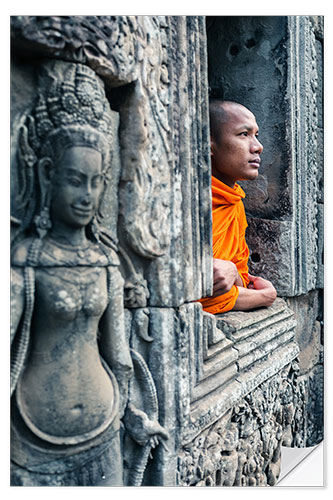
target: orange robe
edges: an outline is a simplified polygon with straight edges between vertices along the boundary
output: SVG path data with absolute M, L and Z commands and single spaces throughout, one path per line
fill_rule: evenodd
M 213 230 L 213 257 L 219 259 L 232 261 L 236 266 L 245 288 L 249 284 L 248 273 L 248 264 L 249 250 L 245 238 L 245 232 L 247 224 L 242 198 L 245 198 L 245 194 L 242 188 L 236 183 L 233 189 L 216 178 L 212 176 L 212 200 Z M 204 298 L 200 300 L 205 311 L 216 314 L 232 310 L 239 295 L 239 291 L 237 286 L 233 285 L 230 291 L 214 298 Z

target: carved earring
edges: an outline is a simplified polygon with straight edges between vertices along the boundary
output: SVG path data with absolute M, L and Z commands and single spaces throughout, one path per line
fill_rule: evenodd
M 44 238 L 47 232 L 51 227 L 50 211 L 48 206 L 44 206 L 41 211 L 40 214 L 35 217 L 35 223 L 36 229 L 40 238 Z
M 34 221 L 35 227 L 39 237 L 34 239 L 29 249 L 28 258 L 29 265 L 33 266 L 37 266 L 43 243 L 43 239 L 47 233 L 51 226 L 50 212 L 48 204 L 46 203 L 49 197 L 47 196 L 45 200 L 45 203 L 41 210 L 39 214 L 35 216 Z

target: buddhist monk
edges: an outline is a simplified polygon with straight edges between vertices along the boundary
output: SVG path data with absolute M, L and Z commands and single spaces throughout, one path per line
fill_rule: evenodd
M 271 282 L 265 279 L 249 274 L 248 269 L 249 250 L 245 238 L 245 232 L 247 224 L 243 202 L 245 195 L 244 191 L 236 182 L 243 180 L 253 180 L 257 178 L 260 166 L 263 147 L 258 138 L 259 131 L 255 116 L 244 106 L 235 102 L 214 99 L 210 103 L 211 156 L 212 168 L 212 202 L 213 224 L 213 293 L 212 297 L 200 299 L 204 310 L 213 314 L 223 313 L 232 310 L 243 311 L 272 305 L 277 295 L 276 291 Z

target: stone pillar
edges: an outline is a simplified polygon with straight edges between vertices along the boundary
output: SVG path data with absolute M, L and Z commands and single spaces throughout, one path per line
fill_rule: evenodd
M 111 109 L 119 118 L 118 151 L 112 171 L 119 179 L 112 179 L 104 200 L 104 228 L 117 245 L 121 271 L 124 279 L 124 309 L 128 342 L 133 350 L 135 375 L 130 384 L 130 399 L 151 418 L 158 418 L 170 435 L 166 448 L 159 446 L 153 463 L 142 460 L 143 450 L 126 434 L 124 438 L 124 482 L 131 485 L 137 463 L 142 461 L 143 484 L 172 485 L 176 484 L 177 440 L 177 403 L 174 388 L 177 383 L 177 366 L 175 362 L 177 309 L 184 304 L 197 300 L 212 291 L 210 166 L 209 161 L 206 35 L 204 18 L 179 16 L 95 16 L 51 17 L 17 16 L 11 18 L 12 54 L 12 233 L 14 239 L 24 216 L 17 205 L 19 168 L 17 154 L 19 137 L 17 131 L 24 112 L 36 100 L 39 79 L 49 61 L 80 63 L 90 68 L 103 83 Z M 142 382 L 144 377 L 155 385 L 158 402 L 152 402 L 152 396 Z
M 309 410 L 305 419 L 310 424 L 295 441 L 305 446 L 315 445 L 322 439 L 323 416 L 322 411 L 322 332 L 323 244 L 323 111 L 322 107 L 323 85 L 322 79 L 323 69 L 323 18 L 319 16 L 271 16 L 221 17 L 207 18 L 209 66 L 209 78 L 211 94 L 242 103 L 255 113 L 260 131 L 260 139 L 264 146 L 259 177 L 256 181 L 241 183 L 247 195 L 245 203 L 248 220 L 247 240 L 250 250 L 250 271 L 272 281 L 281 297 L 288 297 L 288 304 L 295 312 L 298 323 L 296 336 L 301 349 L 300 357 L 301 371 L 307 389 L 305 406 L 312 404 L 315 408 L 315 418 Z M 310 358 L 307 353 L 315 346 L 316 354 Z

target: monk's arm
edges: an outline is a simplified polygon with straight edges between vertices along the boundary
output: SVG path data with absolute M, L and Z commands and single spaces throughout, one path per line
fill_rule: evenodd
M 236 266 L 233 262 L 214 258 L 213 261 L 213 297 L 219 296 L 224 294 L 230 291 L 233 285 L 236 285 L 243 288 L 243 283 Z
M 249 274 L 250 283 L 248 288 L 240 287 L 238 288 L 239 292 L 236 302 L 232 310 L 236 310 L 243 311 L 253 309 L 259 307 L 267 307 L 273 304 L 276 298 L 277 293 L 273 285 L 269 281 L 264 279 L 260 277 L 256 277 Z

